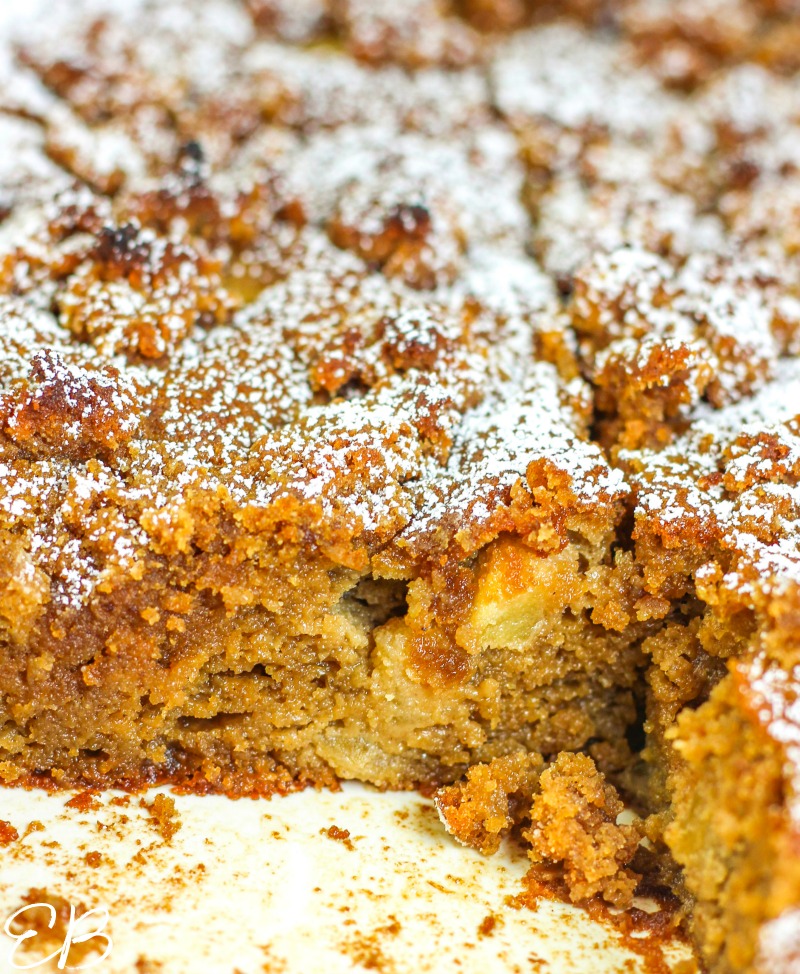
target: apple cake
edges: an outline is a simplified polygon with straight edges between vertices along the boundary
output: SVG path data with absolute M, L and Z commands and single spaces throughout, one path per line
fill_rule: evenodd
M 384 788 L 439 787 L 437 804 L 453 835 L 489 853 L 518 824 L 536 859 L 559 864 L 574 899 L 600 896 L 623 907 L 635 892 L 641 836 L 676 866 L 693 936 L 709 971 L 784 974 L 800 965 L 800 181 L 800 11 L 792 0 L 422 0 L 399 4 L 380 0 L 61 0 L 17 30 L 0 57 L 0 469 L 0 782 L 27 786 L 139 788 L 156 782 L 231 795 L 266 795 L 353 778 Z M 618 823 L 619 789 L 647 819 Z

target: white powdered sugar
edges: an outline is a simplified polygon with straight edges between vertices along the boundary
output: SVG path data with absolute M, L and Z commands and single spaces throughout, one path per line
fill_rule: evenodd
M 4 249 L 1 376 L 16 439 L 0 483 L 6 530 L 25 532 L 39 559 L 57 537 L 53 512 L 87 500 L 87 483 L 102 483 L 91 495 L 137 528 L 108 549 L 144 546 L 185 517 L 192 496 L 214 496 L 245 521 L 292 505 L 320 535 L 331 523 L 372 549 L 400 536 L 429 537 L 488 522 L 535 461 L 548 459 L 567 475 L 579 505 L 609 505 L 628 490 L 589 435 L 592 390 L 578 376 L 577 357 L 591 381 L 621 362 L 634 371 L 683 350 L 696 375 L 679 417 L 703 424 L 732 422 L 735 401 L 760 424 L 760 403 L 782 378 L 800 305 L 783 263 L 729 234 L 728 212 L 716 211 L 698 174 L 718 148 L 719 118 L 735 117 L 735 128 L 765 156 L 772 138 L 791 151 L 785 83 L 746 67 L 691 97 L 667 91 L 627 41 L 560 21 L 489 41 L 430 2 L 409 9 L 358 4 L 209 3 L 199 12 L 185 0 L 118 6 L 95 0 L 78 15 L 66 4 L 24 39 L 22 61 L 9 74 L 27 78 L 32 121 L 10 114 L 19 101 L 0 104 L 0 122 L 20 149 L 18 165 L 0 168 L 8 215 L 0 229 Z M 752 548 L 752 525 L 790 485 L 762 485 L 760 494 L 688 496 L 682 467 L 670 449 L 652 458 L 651 486 L 640 492 L 640 507 L 676 519 L 686 498 L 730 530 L 731 544 Z M 592 359 L 573 331 L 561 297 L 576 266 L 594 263 L 571 311 L 608 333 Z M 54 390 L 47 441 L 24 426 L 38 382 Z M 95 578 L 105 554 L 69 543 L 74 573 Z M 86 374 L 102 377 L 83 425 L 70 411 Z M 52 349 L 57 375 L 35 379 L 35 355 Z M 746 451 L 727 461 L 730 479 L 754 476 Z M 138 424 L 122 416 L 126 395 L 142 406 Z M 759 543 L 767 554 L 792 559 L 786 545 Z M 57 463 L 57 437 L 74 451 L 69 462 Z M 769 105 L 769 135 L 758 125 L 760 101 Z M 104 477 L 86 473 L 92 448 Z M 306 47 L 333 30 L 340 43 Z

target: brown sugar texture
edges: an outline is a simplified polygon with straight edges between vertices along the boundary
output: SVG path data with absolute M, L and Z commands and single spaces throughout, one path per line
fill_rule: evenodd
M 413 0 L 223 0 L 60 3 L 0 51 L 0 398 L 0 781 L 94 790 L 164 783 L 233 795 L 266 795 L 353 778 L 387 788 L 437 788 L 440 813 L 455 836 L 487 853 L 520 826 L 535 858 L 556 865 L 574 897 L 627 905 L 637 888 L 642 839 L 682 868 L 679 889 L 710 971 L 780 973 L 800 954 L 800 862 L 797 826 L 800 554 L 800 368 L 798 13 L 791 0 Z M 168 840 L 180 824 L 161 795 L 150 816 Z M 624 824 L 618 789 L 636 800 L 645 825 Z

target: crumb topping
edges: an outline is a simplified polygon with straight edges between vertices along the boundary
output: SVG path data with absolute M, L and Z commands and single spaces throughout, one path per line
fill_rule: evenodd
M 513 132 L 494 116 L 485 75 L 470 67 L 452 73 L 456 48 L 415 53 L 414 74 L 394 67 L 412 58 L 406 14 L 348 3 L 334 14 L 359 57 L 330 52 L 330 72 L 309 52 L 277 42 L 265 6 L 254 7 L 256 26 L 212 3 L 187 32 L 188 5 L 143 5 L 119 19 L 98 8 L 26 40 L 21 56 L 52 100 L 37 118 L 48 161 L 77 181 L 39 207 L 20 196 L 4 227 L 9 242 L 2 267 L 3 431 L 0 447 L 0 527 L 35 576 L 51 580 L 46 604 L 68 612 L 141 577 L 151 560 L 215 544 L 211 521 L 234 561 L 273 542 L 311 544 L 338 565 L 363 570 L 372 562 L 397 575 L 414 563 L 467 556 L 505 529 L 566 539 L 568 530 L 600 531 L 618 512 L 627 488 L 588 436 L 589 390 L 572 368 L 571 338 L 554 283 L 524 255 L 529 224 L 522 198 L 523 173 Z M 423 2 L 420 17 L 441 16 Z M 381 69 L 358 65 L 378 57 Z M 547 493 L 558 485 L 558 505 Z
M 728 592 L 732 598 L 763 605 L 764 600 L 800 583 L 800 487 L 800 432 L 796 415 L 800 392 L 800 371 L 796 360 L 781 362 L 775 379 L 746 401 L 716 411 L 708 406 L 699 409 L 690 431 L 664 451 L 623 451 L 619 457 L 631 472 L 636 492 L 636 538 L 656 537 L 666 549 L 689 545 L 699 553 L 694 573 L 699 590 Z

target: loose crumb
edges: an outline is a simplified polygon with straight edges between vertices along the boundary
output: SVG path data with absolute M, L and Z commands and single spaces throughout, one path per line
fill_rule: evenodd
M 487 855 L 497 852 L 503 837 L 527 812 L 544 763 L 541 755 L 520 752 L 496 759 L 489 764 L 473 766 L 467 773 L 466 780 L 441 789 L 436 793 L 435 804 L 446 830 L 462 844 L 477 849 Z
M 638 848 L 642 833 L 639 824 L 619 825 L 616 819 L 625 808 L 616 791 L 605 779 L 589 756 L 562 752 L 540 778 L 539 789 L 531 808 L 531 826 L 522 833 L 531 846 L 529 855 L 533 863 L 547 862 L 560 864 L 572 901 L 585 901 L 597 895 L 618 908 L 629 908 L 641 876 L 627 868 Z
M 349 830 L 339 828 L 335 825 L 331 825 L 329 828 L 320 830 L 320 834 L 324 835 L 333 840 L 341 842 L 348 850 L 353 851 L 354 847 Z
M 494 914 L 488 914 L 481 922 L 478 927 L 478 936 L 482 938 L 486 937 L 490 937 L 494 935 L 495 929 L 499 926 L 500 918 Z
M 175 806 L 174 798 L 161 794 L 157 794 L 149 805 L 143 798 L 140 802 L 141 807 L 147 810 L 150 820 L 165 842 L 169 843 L 182 826 L 179 814 Z
M 0 846 L 7 846 L 19 839 L 19 832 L 12 824 L 4 820 L 0 820 Z
M 100 802 L 96 800 L 96 793 L 91 791 L 84 791 L 75 795 L 65 803 L 66 807 L 82 812 L 95 811 L 103 807 Z

